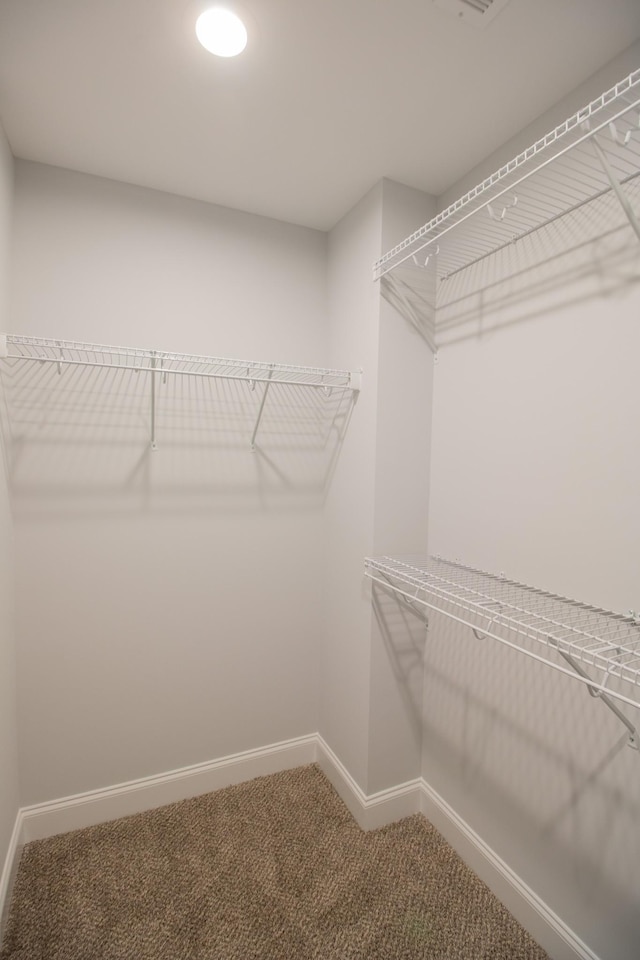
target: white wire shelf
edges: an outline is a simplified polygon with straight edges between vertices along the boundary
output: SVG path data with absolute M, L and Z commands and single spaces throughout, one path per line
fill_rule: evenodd
M 97 368 L 148 374 L 150 385 L 150 431 L 152 448 L 156 449 L 155 423 L 156 415 L 156 381 L 164 382 L 170 376 L 211 378 L 246 382 L 253 390 L 260 383 L 262 391 L 251 441 L 253 449 L 269 389 L 276 384 L 321 389 L 329 395 L 335 388 L 357 392 L 360 388 L 360 373 L 345 370 L 203 356 L 81 342 L 68 340 L 0 334 L 0 361 L 9 368 L 27 363 L 52 366 L 60 375 L 65 367 Z
M 640 709 L 640 621 L 631 615 L 625 616 L 528 586 L 524 584 L 438 557 L 404 558 L 381 557 L 365 559 L 365 574 L 373 581 L 401 596 L 409 602 L 441 613 L 558 670 L 587 685 L 591 693 L 606 700 L 611 697 Z M 551 658 L 553 651 L 570 664 L 569 669 Z M 635 730 L 613 705 L 609 704 L 628 727 L 635 739 Z
M 0 342 L 0 357 L 9 362 L 30 360 L 46 363 L 90 366 L 157 373 L 242 380 L 250 383 L 265 382 L 320 387 L 342 387 L 354 389 L 355 377 L 350 371 L 193 355 L 46 338 L 6 335 Z
M 621 225 L 629 221 L 640 238 L 640 231 L 634 210 L 633 188 L 640 175 L 640 70 L 636 70 L 496 171 L 380 258 L 374 265 L 374 279 L 383 278 L 425 298 L 425 271 L 432 273 L 435 290 L 433 307 L 446 301 L 446 282 L 462 271 L 590 204 L 612 196 Z M 595 239 L 599 232 L 594 213 L 591 226 Z

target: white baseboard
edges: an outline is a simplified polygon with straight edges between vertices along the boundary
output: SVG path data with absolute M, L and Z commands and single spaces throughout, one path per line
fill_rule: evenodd
M 419 778 L 371 795 L 365 793 L 320 734 L 312 734 L 162 774 L 20 809 L 0 880 L 0 943 L 20 854 L 24 843 L 150 809 L 247 780 L 316 761 L 361 827 L 369 831 L 416 812 L 423 813 L 554 960 L 600 960 L 597 956 L 511 869 L 423 778 Z
M 374 829 L 416 812 L 422 812 L 439 831 L 468 865 L 490 888 L 513 915 L 548 953 L 553 960 L 600 960 L 597 956 L 567 925 L 450 806 L 424 779 L 420 778 L 372 795 L 366 795 L 322 737 L 318 736 L 318 763 L 361 827 L 366 830 Z
M 2 945 L 3 933 L 6 928 L 6 925 L 13 887 L 24 843 L 21 811 L 18 811 L 13 831 L 9 843 L 0 879 L 0 949 Z
M 322 737 L 317 735 L 317 762 L 340 796 L 360 826 L 365 830 L 375 829 L 421 810 L 421 779 L 416 779 L 371 795 L 366 795 L 337 756 Z
M 423 778 L 422 783 L 422 812 L 451 845 L 467 864 L 487 885 L 521 924 L 547 952 L 553 960 L 600 960 L 597 956 L 564 922 L 450 806 Z
M 0 880 L 0 946 L 5 927 L 14 882 L 23 845 L 29 842 L 141 812 L 268 774 L 315 762 L 317 753 L 317 736 L 313 734 L 160 774 L 23 808 L 18 812 Z
M 313 734 L 187 767 L 106 788 L 27 807 L 21 810 L 25 843 L 151 809 L 248 780 L 315 761 L 317 737 Z

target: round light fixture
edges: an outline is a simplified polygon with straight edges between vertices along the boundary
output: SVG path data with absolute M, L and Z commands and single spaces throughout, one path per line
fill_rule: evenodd
M 224 7 L 213 7 L 204 11 L 198 18 L 196 24 L 196 34 L 199 41 L 209 52 L 222 57 L 234 57 L 243 51 L 247 42 L 247 30 L 239 17 Z

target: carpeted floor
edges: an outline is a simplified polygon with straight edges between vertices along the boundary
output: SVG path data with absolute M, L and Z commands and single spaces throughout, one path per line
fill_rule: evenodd
M 317 765 L 310 765 L 252 781 L 145 813 L 29 844 L 22 853 L 1 960 L 277 960 L 496 960 L 546 960 L 546 956 L 422 815 L 415 815 L 369 834 L 361 831 Z

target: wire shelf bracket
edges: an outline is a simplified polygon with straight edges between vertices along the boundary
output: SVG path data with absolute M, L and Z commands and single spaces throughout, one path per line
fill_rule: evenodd
M 255 451 L 255 443 L 258 430 L 264 409 L 268 391 L 271 383 L 272 370 L 270 370 L 265 384 L 263 393 L 254 428 L 251 439 L 251 449 Z
M 82 367 L 130 371 L 149 375 L 150 391 L 150 444 L 152 451 L 157 449 L 156 427 L 157 381 L 161 376 L 161 383 L 166 383 L 169 376 L 208 378 L 247 382 L 253 390 L 260 382 L 264 387 L 250 443 L 251 449 L 255 449 L 257 435 L 270 386 L 277 384 L 304 387 L 328 393 L 336 387 L 358 393 L 361 388 L 362 370 L 356 371 L 220 358 L 55 339 L 0 334 L 0 361 L 10 367 L 16 364 L 32 363 L 55 366 L 58 375 L 62 374 L 64 367 Z
M 640 740 L 637 729 L 619 708 L 616 700 L 640 709 L 640 619 L 634 614 L 625 616 L 551 593 L 443 558 L 442 557 L 404 558 L 385 557 L 365 559 L 365 575 L 371 580 L 406 601 L 415 612 L 417 606 L 442 613 L 451 619 L 471 628 L 477 639 L 491 638 L 584 684 L 592 696 L 602 701 L 627 728 L 627 744 L 635 749 L 640 749 Z M 557 654 L 568 666 L 551 658 Z

